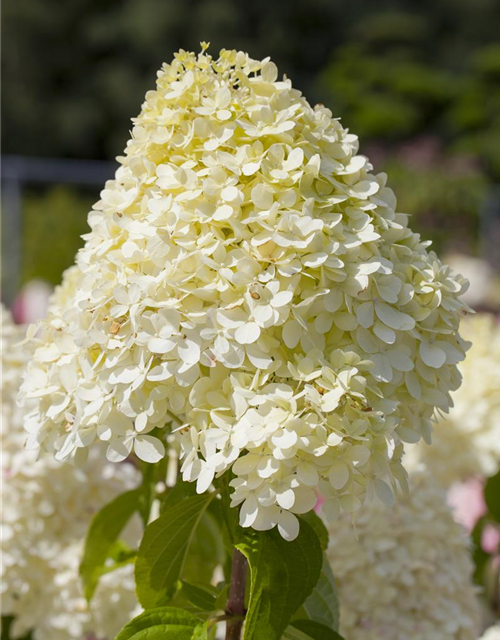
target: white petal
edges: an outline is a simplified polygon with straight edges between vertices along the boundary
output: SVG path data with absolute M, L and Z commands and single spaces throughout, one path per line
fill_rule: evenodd
M 153 353 L 159 354 L 163 354 L 171 352 L 175 347 L 175 343 L 174 341 L 157 337 L 151 338 L 148 343 L 148 349 Z
M 145 430 L 147 426 L 148 418 L 147 414 L 145 412 L 141 412 L 137 417 L 135 421 L 135 427 L 136 431 L 141 432 Z
M 276 494 L 276 500 L 280 507 L 286 509 L 290 509 L 294 505 L 295 499 L 295 495 L 294 490 L 290 488 Z
M 375 354 L 370 357 L 375 365 L 371 372 L 375 380 L 390 383 L 393 377 L 392 369 L 390 363 L 388 359 L 385 355 L 381 354 Z
M 283 327 L 282 336 L 285 343 L 287 347 L 292 349 L 296 347 L 300 340 L 302 334 L 304 330 L 301 326 L 296 320 L 292 319 L 287 321 Z
M 251 194 L 251 199 L 254 205 L 258 208 L 264 210 L 270 209 L 273 203 L 273 191 L 271 187 L 267 185 L 260 183 L 253 187 Z
M 291 301 L 293 297 L 293 293 L 290 291 L 281 291 L 272 297 L 271 303 L 273 307 L 278 308 L 285 306 Z
M 352 513 L 360 509 L 362 504 L 360 499 L 353 495 L 344 495 L 339 498 L 341 508 L 348 513 Z
M 191 340 L 187 339 L 178 345 L 178 353 L 180 358 L 187 364 L 194 364 L 198 362 L 200 358 L 201 351 L 199 345 Z
M 272 441 L 274 445 L 282 449 L 286 449 L 292 447 L 297 442 L 298 438 L 296 431 L 285 429 L 280 432 L 280 431 L 272 437 Z
M 407 353 L 401 349 L 392 349 L 387 352 L 387 356 L 392 367 L 399 371 L 407 372 L 413 370 L 414 364 L 409 355 L 409 349 Z
M 377 300 L 375 306 L 377 315 L 382 322 L 389 327 L 395 330 L 402 330 L 407 331 L 413 329 L 415 325 L 414 319 L 410 316 L 379 300 Z
M 393 506 L 394 502 L 394 495 L 392 490 L 390 486 L 385 482 L 378 478 L 375 478 L 373 482 L 374 482 L 375 493 L 381 501 L 388 506 Z
M 405 382 L 408 390 L 411 396 L 417 400 L 420 400 L 422 395 L 420 383 L 417 375 L 412 371 L 405 374 Z
M 214 469 L 210 468 L 205 464 L 197 480 L 196 489 L 196 493 L 200 494 L 204 493 L 210 486 L 212 483 L 215 473 Z
M 381 340 L 387 344 L 392 344 L 395 342 L 396 336 L 395 332 L 390 328 L 381 322 L 377 321 L 374 326 L 373 330 L 376 336 Z
M 162 442 L 153 436 L 143 435 L 145 436 L 136 436 L 134 444 L 134 449 L 137 456 L 143 461 L 153 463 L 157 462 L 163 458 L 165 454 L 165 448 Z
M 254 322 L 248 322 L 237 329 L 235 333 L 235 338 L 239 344 L 251 344 L 257 341 L 261 334 L 261 330 L 259 326 Z
M 349 480 L 350 474 L 349 468 L 347 464 L 341 460 L 335 460 L 332 464 L 329 471 L 328 476 L 330 482 L 333 488 L 339 490 L 343 488 Z
M 445 351 L 438 346 L 434 344 L 426 342 L 420 342 L 419 352 L 423 362 L 428 366 L 437 369 L 441 367 L 446 361 L 446 355 Z
M 356 310 L 356 316 L 359 323 L 363 328 L 368 329 L 373 325 L 374 321 L 374 306 L 372 301 L 370 301 L 360 304 Z
M 259 507 L 257 500 L 253 494 L 250 494 L 243 503 L 240 509 L 239 522 L 240 526 L 245 527 L 250 527 L 255 521 L 258 515 Z
M 278 525 L 278 530 L 280 534 L 285 540 L 290 541 L 296 539 L 299 533 L 300 528 L 300 524 L 298 519 L 291 513 L 287 511 L 283 511 L 279 516 Z
M 301 514 L 306 513 L 312 510 L 315 506 L 317 502 L 317 496 L 312 488 L 304 487 L 298 487 L 294 489 L 295 495 L 295 500 L 293 506 L 291 509 L 293 513 L 297 514 Z
M 106 454 L 106 458 L 111 462 L 121 462 L 129 456 L 132 449 L 133 444 L 132 439 L 125 440 L 121 439 L 117 439 L 110 443 L 107 449 Z
M 314 465 L 306 462 L 301 462 L 297 468 L 297 477 L 304 485 L 313 487 L 317 485 L 319 480 L 318 473 Z
M 148 373 L 147 378 L 150 381 L 161 381 L 166 380 L 173 376 L 178 368 L 178 364 L 176 362 L 170 361 L 168 362 L 162 362 L 157 366 L 153 367 Z

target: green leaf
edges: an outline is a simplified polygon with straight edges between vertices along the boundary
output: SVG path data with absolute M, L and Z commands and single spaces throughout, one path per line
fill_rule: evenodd
M 484 491 L 484 496 L 490 516 L 500 523 L 500 472 L 494 476 L 487 479 Z
M 320 577 L 312 593 L 304 603 L 303 608 L 310 619 L 325 625 L 337 631 L 339 627 L 339 603 L 337 589 L 331 567 L 325 554 L 324 553 L 322 567 Z
M 170 607 L 161 607 L 146 611 L 141 614 L 128 623 L 119 633 L 114 640 L 202 640 L 203 635 L 196 635 L 199 628 L 205 626 L 199 618 L 188 612 L 178 608 Z
M 105 570 L 105 563 L 113 549 L 121 532 L 135 511 L 138 510 L 141 490 L 137 489 L 122 494 L 106 505 L 93 517 L 86 537 L 82 561 L 79 569 L 86 599 L 90 601 L 98 584 L 100 577 Z
M 310 525 L 312 526 L 316 533 L 320 541 L 322 550 L 324 551 L 328 548 L 329 536 L 328 530 L 325 525 L 321 519 L 314 511 L 311 511 L 301 516 L 301 519 L 306 521 Z
M 196 482 L 186 482 L 179 478 L 176 483 L 172 488 L 170 488 L 161 502 L 160 511 L 160 515 L 167 509 L 171 508 L 187 498 L 196 496 Z
M 217 590 L 210 585 L 205 586 L 205 585 L 192 584 L 182 580 L 182 592 L 190 603 L 194 606 L 203 611 L 214 611 L 216 608 Z
M 309 635 L 291 626 L 288 626 L 282 636 L 282 640 L 312 640 Z
M 482 536 L 484 528 L 488 521 L 487 516 L 482 516 L 477 522 L 471 534 L 472 548 L 472 557 L 475 569 L 474 570 L 473 579 L 475 584 L 482 586 L 484 585 L 484 580 L 490 556 L 482 547 Z
M 135 566 L 136 591 L 140 603 L 146 609 L 159 606 L 168 601 L 175 591 L 194 532 L 204 512 L 215 494 L 204 494 L 187 498 L 170 507 L 166 506 L 161 516 L 146 528 L 137 556 Z
M 250 595 L 244 630 L 244 640 L 279 640 L 293 615 L 311 593 L 319 578 L 322 564 L 322 553 L 320 541 L 314 530 L 305 520 L 301 519 L 299 536 L 291 542 L 285 541 L 276 530 L 260 532 L 239 529 L 239 540 L 235 546 L 246 556 L 250 569 Z
M 184 567 L 182 577 L 188 581 L 198 583 L 211 581 L 216 567 L 224 563 L 226 554 L 222 534 L 220 528 L 220 524 L 207 509 L 202 516 L 194 533 Z M 210 507 L 217 500 L 215 499 L 211 502 Z
M 1 615 L 1 640 L 11 640 L 10 630 L 15 620 L 14 616 L 5 616 Z M 26 634 L 21 637 L 16 636 L 16 640 L 32 640 L 32 632 L 28 631 Z
M 293 628 L 297 629 L 308 637 L 314 640 L 342 640 L 342 638 L 336 631 L 325 625 L 312 620 L 295 620 L 290 624 Z

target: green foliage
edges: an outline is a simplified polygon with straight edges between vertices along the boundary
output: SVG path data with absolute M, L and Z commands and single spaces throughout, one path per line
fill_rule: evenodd
M 250 569 L 250 589 L 248 609 L 244 630 L 244 640 L 279 640 L 295 612 L 311 593 L 319 578 L 322 564 L 322 556 L 321 543 L 313 528 L 305 520 L 301 519 L 299 536 L 291 542 L 285 541 L 276 530 L 261 532 L 250 530 L 239 530 L 236 547 L 247 557 Z
M 310 620 L 303 620 L 294 620 L 291 624 L 292 628 L 306 634 L 307 638 L 311 638 L 313 640 L 342 640 L 341 636 L 331 628 L 323 624 Z
M 135 567 L 136 587 L 139 601 L 145 609 L 156 607 L 166 603 L 175 593 L 193 536 L 203 514 L 214 497 L 214 493 L 188 497 L 170 506 L 166 504 L 159 518 L 150 524 L 146 529 L 137 555 Z
M 325 553 L 324 554 L 320 577 L 311 594 L 304 603 L 303 608 L 310 620 L 320 623 L 334 630 L 338 631 L 339 627 L 339 603 L 338 594 L 332 570 Z
M 480 222 L 479 215 L 487 189 L 487 182 L 484 175 L 473 166 L 447 159 L 431 141 L 429 144 L 415 145 L 407 152 L 406 157 L 399 155 L 381 164 L 379 168 L 388 173 L 391 187 L 398 197 L 398 210 L 410 214 L 412 228 L 421 234 L 423 239 L 433 241 L 432 248 L 440 254 L 447 251 L 460 250 L 474 255 L 478 249 L 479 230 Z M 411 155 L 418 156 L 414 161 Z M 424 156 L 420 161 L 418 154 Z
M 193 606 L 202 611 L 211 612 L 217 610 L 217 599 L 218 593 L 216 589 L 207 585 L 198 585 L 189 583 L 183 580 L 181 583 L 181 594 L 185 595 L 188 600 Z
M 194 532 L 189 552 L 183 570 L 183 577 L 194 582 L 210 582 L 215 568 L 219 565 L 223 565 L 226 557 L 226 553 L 219 523 L 209 511 L 207 510 L 202 516 Z
M 321 548 L 324 552 L 327 548 L 329 539 L 329 534 L 327 529 L 325 525 L 321 519 L 314 511 L 311 511 L 301 516 L 301 520 L 307 522 L 314 530 L 320 542 Z
M 484 491 L 484 495 L 489 514 L 496 522 L 500 524 L 500 472 L 494 476 L 487 479 Z
M 22 203 L 23 225 L 22 251 L 23 257 L 21 278 L 24 283 L 34 278 L 39 278 L 53 284 L 59 284 L 61 277 L 61 273 L 73 263 L 77 250 L 84 244 L 80 236 L 88 231 L 87 214 L 98 197 L 98 189 L 93 196 L 62 185 L 48 189 L 44 193 L 28 192 Z
M 118 537 L 132 516 L 134 512 L 138 510 L 141 491 L 137 489 L 122 494 L 106 505 L 94 516 L 90 525 L 85 542 L 83 557 L 80 567 L 80 574 L 83 584 L 85 597 L 90 601 L 98 584 L 100 576 L 105 572 L 105 564 L 116 544 Z
M 203 621 L 198 618 L 194 615 L 181 609 L 172 607 L 162 607 L 148 610 L 144 612 L 135 618 L 124 627 L 116 637 L 115 640 L 202 640 L 203 636 L 202 632 L 204 625 Z
M 10 616 L 2 615 L 1 618 L 1 640 L 11 640 L 11 628 L 14 621 L 14 617 Z M 32 636 L 31 632 L 29 632 L 21 637 L 16 636 L 16 640 L 32 640 Z

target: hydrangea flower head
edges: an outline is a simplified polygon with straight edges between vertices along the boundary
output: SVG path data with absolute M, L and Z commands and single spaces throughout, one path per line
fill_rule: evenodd
M 453 395 L 454 406 L 448 415 L 442 417 L 433 428 L 432 446 L 422 443 L 410 448 L 409 467 L 423 463 L 443 486 L 448 487 L 454 483 L 464 481 L 473 477 L 486 477 L 495 475 L 500 469 L 500 326 L 492 315 L 483 313 L 467 318 L 463 325 L 463 336 L 473 344 L 459 368 L 464 380 L 460 392 Z
M 350 517 L 344 514 L 336 522 L 329 524 L 330 542 L 328 554 L 338 587 L 340 602 L 340 624 L 342 634 L 351 640 L 476 640 L 479 634 L 480 614 L 479 589 L 473 585 L 472 576 L 474 567 L 470 554 L 470 541 L 461 525 L 455 522 L 446 500 L 446 495 L 430 473 L 410 475 L 411 489 L 410 495 L 400 495 L 392 509 L 374 501 L 357 515 L 354 529 Z
M 384 174 L 374 175 L 368 159 L 358 153 L 358 140 L 321 104 L 313 108 L 268 59 L 257 61 L 240 51 L 222 51 L 216 60 L 203 51 L 198 55 L 182 51 L 159 71 L 156 90 L 148 92 L 115 178 L 107 183 L 89 218 L 91 230 L 78 256 L 74 292 L 45 325 L 22 392 L 37 403 L 28 425 L 31 443 L 64 459 L 100 440 L 108 444 L 108 459 L 118 461 L 132 453 L 153 463 L 166 454 L 155 427 L 173 429 L 182 445 L 182 474 L 203 493 L 217 476 L 232 468 L 233 506 L 241 505 L 240 524 L 264 530 L 276 526 L 287 539 L 298 535 L 297 515 L 312 509 L 316 499 L 314 488 L 321 484 L 327 513 L 354 512 L 373 491 L 389 501 L 396 484 L 406 482 L 400 461 L 403 445 L 428 435 L 429 421 L 436 405 L 445 411 L 460 380 L 456 367 L 465 349 L 457 333 L 459 316 L 465 307 L 458 297 L 464 286 L 407 226 L 407 215 L 396 212 L 396 201 Z

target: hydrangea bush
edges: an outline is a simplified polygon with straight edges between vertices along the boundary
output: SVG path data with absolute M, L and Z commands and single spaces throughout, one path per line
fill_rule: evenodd
M 408 226 L 408 216 L 398 211 L 384 174 L 373 174 L 368 158 L 358 153 L 358 141 L 323 105 L 311 106 L 269 59 L 257 61 L 242 52 L 223 50 L 215 60 L 203 48 L 199 55 L 182 51 L 158 73 L 157 89 L 148 92 L 114 179 L 107 183 L 89 217 L 90 231 L 73 267 L 66 273 L 46 321 L 30 335 L 36 346 L 20 393 L 27 410 L 28 445 L 62 461 L 84 462 L 89 451 L 104 446 L 108 460 L 117 464 L 129 458 L 144 470 L 139 507 L 145 521 L 156 498 L 161 512 L 147 527 L 135 558 L 136 591 L 144 611 L 116 639 L 127 640 L 151 626 L 165 639 L 182 622 L 188 638 L 214 638 L 218 620 L 226 621 L 226 640 L 239 640 L 244 621 L 244 640 L 277 640 L 299 636 L 337 638 L 338 615 L 321 607 L 325 583 L 333 597 L 335 589 L 324 555 L 328 533 L 312 510 L 321 492 L 325 518 L 354 513 L 373 498 L 391 505 L 399 488 L 407 490 L 407 475 L 401 463 L 405 444 L 430 439 L 430 422 L 436 407 L 446 413 L 461 379 L 457 366 L 467 349 L 458 332 L 459 318 L 469 310 L 459 297 L 466 287 Z M 164 479 L 168 454 L 180 451 L 180 475 L 174 487 L 158 493 L 155 481 Z M 191 557 L 211 575 L 212 585 L 191 584 L 185 562 Z M 114 505 L 96 517 L 116 531 L 123 515 Z M 233 564 L 203 549 L 213 531 Z M 108 548 L 96 526 L 86 543 Z M 187 601 L 201 612 L 195 615 L 183 608 Z M 223 565 L 224 581 L 218 583 L 216 566 Z M 251 575 L 245 600 L 247 567 Z
M 2 382 L 1 416 L 2 477 L 1 494 L 2 513 L 1 564 L 1 586 L 2 614 L 16 617 L 10 631 L 11 638 L 18 638 L 30 632 L 33 640 L 82 640 L 86 634 L 94 633 L 99 638 L 112 638 L 138 609 L 134 591 L 133 567 L 128 565 L 106 575 L 101 582 L 91 606 L 86 603 L 78 574 L 84 539 L 92 515 L 113 498 L 138 484 L 138 472 L 130 465 L 111 465 L 94 451 L 86 465 L 78 469 L 70 465 L 62 465 L 50 457 L 37 461 L 35 452 L 24 450 L 23 412 L 14 405 L 27 355 L 19 344 L 26 330 L 13 324 L 7 312 L 2 307 L 1 322 Z M 135 544 L 139 533 L 135 527 L 128 532 Z

